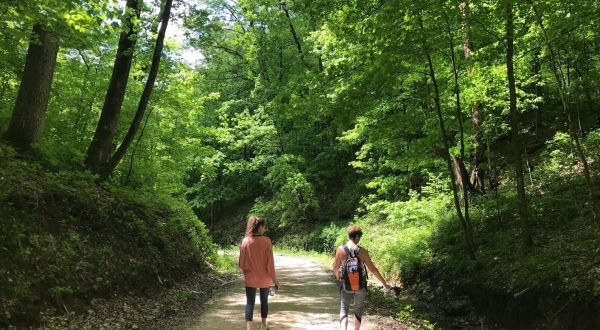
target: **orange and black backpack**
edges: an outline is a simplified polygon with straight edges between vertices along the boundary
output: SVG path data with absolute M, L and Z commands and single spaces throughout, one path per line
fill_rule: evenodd
M 367 271 L 365 265 L 358 257 L 361 250 L 360 246 L 356 246 L 354 249 L 350 249 L 346 243 L 343 247 L 346 254 L 346 258 L 342 266 L 342 275 L 344 287 L 346 291 L 357 291 L 367 287 L 367 277 L 368 279 Z

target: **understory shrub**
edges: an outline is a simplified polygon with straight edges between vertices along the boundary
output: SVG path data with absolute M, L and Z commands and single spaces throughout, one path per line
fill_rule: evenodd
M 158 285 L 168 284 L 192 271 L 207 271 L 215 266 L 216 250 L 205 226 L 195 215 L 186 202 L 159 192 L 132 191 L 115 185 L 94 183 L 95 177 L 85 172 L 47 171 L 38 164 L 14 159 L 5 150 L 0 157 L 0 252 L 0 317 L 0 327 L 11 325 L 28 325 L 35 322 L 40 310 L 53 305 L 58 308 L 85 309 L 85 302 L 94 297 L 110 296 L 115 293 L 144 291 Z

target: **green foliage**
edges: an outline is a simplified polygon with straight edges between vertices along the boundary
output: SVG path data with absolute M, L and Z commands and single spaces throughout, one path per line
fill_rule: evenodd
M 568 134 L 561 132 L 557 132 L 551 140 L 547 141 L 547 147 L 540 156 L 541 158 L 545 160 L 536 170 L 542 178 L 552 179 L 545 182 L 553 182 L 553 180 L 559 180 L 572 174 L 573 174 L 573 169 L 576 164 L 575 156 L 572 151 L 572 147 L 570 138 Z
M 315 244 L 311 247 L 316 251 L 326 253 L 334 251 L 335 247 L 338 246 L 337 240 L 342 234 L 339 233 L 346 233 L 345 228 L 339 226 L 334 223 L 330 223 L 329 225 L 322 228 L 316 239 Z
M 35 163 L 9 159 L 0 168 L 0 191 L 10 191 L 0 202 L 0 216 L 2 227 L 0 249 L 11 252 L 0 257 L 0 274 L 9 281 L 0 283 L 1 306 L 15 325 L 31 318 L 45 302 L 57 304 L 60 309 L 81 299 L 112 294 L 120 291 L 141 290 L 160 284 L 161 279 L 176 279 L 191 271 L 206 271 L 218 263 L 215 247 L 204 224 L 198 220 L 186 202 L 166 195 L 148 194 L 107 184 L 101 186 L 94 183 L 95 177 L 85 172 L 62 171 L 54 172 L 42 169 Z M 145 281 L 139 280 L 143 273 Z
M 290 228 L 300 228 L 310 222 L 313 217 L 314 212 L 318 209 L 318 202 L 315 195 L 315 191 L 313 186 L 299 170 L 297 164 L 302 160 L 292 157 L 286 157 L 284 156 L 277 159 L 269 169 L 268 173 L 264 179 L 273 192 L 273 197 L 268 200 L 258 200 L 251 211 L 251 213 L 261 214 L 269 219 L 273 226 L 281 229 Z
M 228 249 L 223 250 L 219 252 L 215 260 L 217 268 L 222 272 L 231 273 L 235 273 L 238 269 L 238 259 L 237 261 L 239 249 L 233 246 Z
M 178 291 L 177 295 L 184 300 L 188 300 L 192 298 L 193 297 L 193 293 L 187 290 L 181 290 L 179 291 Z
M 433 252 L 429 242 L 443 222 L 455 221 L 455 219 L 448 216 L 447 208 L 450 202 L 450 195 L 440 194 L 427 198 L 413 193 L 409 200 L 396 202 L 380 201 L 370 204 L 366 202 L 365 207 L 366 213 L 355 220 L 364 230 L 364 234 L 360 244 L 368 249 L 382 272 L 395 278 L 412 274 L 421 267 L 431 262 Z M 347 241 L 347 233 L 341 229 L 338 233 L 337 245 Z
M 67 286 L 68 287 L 52 287 L 50 290 L 51 294 L 56 297 L 60 297 L 70 295 L 72 295 L 74 292 L 72 288 Z
M 369 314 L 386 315 L 401 319 L 403 323 L 409 325 L 411 329 L 434 329 L 434 325 L 428 320 L 432 317 L 421 308 L 414 307 L 413 304 L 419 304 L 419 301 L 411 301 L 410 299 L 398 298 L 393 295 L 386 294 L 378 289 L 372 287 L 368 292 L 368 298 L 369 304 L 366 305 L 367 313 Z
M 264 215 L 275 242 L 293 249 L 312 249 L 326 254 L 346 239 L 345 226 L 353 221 L 366 228 L 363 242 L 385 275 L 418 283 L 423 273 L 457 285 L 475 281 L 509 290 L 520 290 L 538 283 L 557 283 L 571 290 L 597 290 L 594 237 L 596 225 L 590 223 L 590 202 L 596 202 L 600 156 L 600 130 L 595 129 L 600 91 L 600 36 L 597 26 L 598 1 L 581 1 L 576 4 L 545 0 L 534 1 L 554 47 L 548 49 L 530 2 L 515 2 L 515 72 L 527 190 L 535 245 L 529 256 L 514 253 L 519 235 L 511 161 L 515 146 L 510 140 L 505 43 L 505 10 L 503 2 L 471 2 L 467 13 L 454 2 L 374 1 L 313 1 L 245 0 L 235 3 L 223 0 L 183 4 L 185 39 L 167 39 L 159 76 L 138 136 L 109 180 L 97 185 L 98 178 L 80 170 L 103 103 L 120 32 L 127 27 L 117 25 L 122 11 L 115 1 L 33 1 L 3 3 L 0 37 L 0 131 L 9 125 L 32 28 L 38 22 L 52 30 L 60 46 L 42 142 L 16 162 L 16 151 L 0 143 L 0 212 L 8 251 L 18 251 L 10 261 L 21 266 L 44 264 L 48 275 L 15 276 L 5 260 L 0 266 L 0 275 L 13 284 L 0 283 L 9 310 L 48 298 L 51 288 L 73 288 L 72 296 L 88 294 L 80 279 L 61 280 L 59 270 L 101 269 L 117 276 L 95 275 L 93 293 L 103 292 L 135 276 L 116 268 L 125 264 L 136 273 L 174 274 L 182 264 L 198 264 L 205 260 L 221 269 L 231 269 L 231 259 L 217 257 L 206 226 L 196 218 L 210 219 L 211 229 L 228 227 L 236 233 L 221 235 L 232 243 L 239 238 L 239 228 L 225 216 L 235 209 Z M 121 141 L 133 116 L 146 78 L 158 18 L 152 4 L 147 3 L 138 22 L 139 38 L 115 142 Z M 442 139 L 448 141 L 450 154 L 462 158 L 468 173 L 481 173 L 485 188 L 468 194 L 477 247 L 474 258 L 466 258 L 461 227 L 456 214 Z M 582 164 L 565 121 L 557 86 L 561 86 L 591 168 L 592 201 L 588 200 Z M 438 95 L 447 136 L 442 137 L 434 107 Z M 193 52 L 202 56 L 202 62 L 192 63 L 185 58 Z M 118 237 L 114 246 L 103 245 L 103 238 Z M 118 253 L 118 249 L 135 251 L 131 257 Z M 437 83 L 434 90 L 427 54 Z M 565 76 L 557 83 L 554 70 Z

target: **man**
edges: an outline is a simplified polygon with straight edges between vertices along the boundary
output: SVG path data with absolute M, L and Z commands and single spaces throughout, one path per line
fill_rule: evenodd
M 353 225 L 347 228 L 349 240 L 345 245 L 339 246 L 336 250 L 336 254 L 333 268 L 336 278 L 341 284 L 340 325 L 340 329 L 347 330 L 349 306 L 353 298 L 354 300 L 354 312 L 355 320 L 354 325 L 355 330 L 360 328 L 362 317 L 362 311 L 367 292 L 366 291 L 366 266 L 384 286 L 388 291 L 391 287 L 382 276 L 372 261 L 367 250 L 357 245 L 362 236 L 362 229 L 357 225 Z M 356 261 L 359 264 L 352 264 Z

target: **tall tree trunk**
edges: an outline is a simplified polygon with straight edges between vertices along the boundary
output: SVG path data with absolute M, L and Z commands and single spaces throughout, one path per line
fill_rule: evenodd
M 279 47 L 278 56 L 278 80 L 281 84 L 283 82 L 284 74 L 284 66 L 283 55 L 283 51 L 281 47 Z
M 133 168 L 135 157 L 136 152 L 138 149 L 143 137 L 150 118 L 152 114 L 155 107 L 151 106 L 149 111 L 147 115 L 139 135 L 136 142 L 131 150 L 129 163 L 127 173 L 124 180 L 125 185 L 129 185 L 131 176 L 133 172 Z M 159 90 L 160 93 L 163 89 Z
M 535 52 L 532 65 L 533 74 L 537 77 L 534 83 L 534 95 L 541 96 L 541 87 L 538 79 L 541 79 L 540 75 L 541 71 L 541 65 L 539 56 L 539 52 Z M 543 121 L 542 110 L 540 106 L 538 106 L 535 112 L 534 117 L 535 134 L 538 141 L 541 141 L 542 137 L 542 133 Z
M 128 131 L 123 141 L 109 162 L 109 166 L 108 170 L 110 175 L 123 157 L 134 138 L 139 128 L 139 126 L 144 116 L 158 73 L 164 42 L 166 31 L 170 16 L 172 4 L 173 0 L 166 0 L 162 13 L 161 24 L 157 37 L 151 65 L 148 77 L 135 114 Z
M 24 70 L 21 77 L 21 81 L 15 105 L 6 135 L 7 139 L 17 148 L 26 149 L 41 139 L 43 132 L 52 80 L 58 54 L 58 45 L 47 29 L 39 23 L 34 25 L 32 39 L 29 44 Z
M 298 36 L 295 28 L 292 22 L 291 17 L 287 8 L 285 1 L 281 1 L 280 6 L 285 15 L 287 19 L 290 32 L 292 36 L 300 57 L 302 63 L 307 67 L 309 67 L 304 58 L 304 55 L 299 37 Z
M 471 121 L 475 132 L 474 135 L 474 144 L 473 157 L 471 163 L 470 183 L 474 190 L 483 193 L 485 192 L 485 170 L 480 166 L 484 159 L 485 149 L 484 136 L 482 127 L 483 119 L 482 113 L 483 105 L 478 102 L 471 107 Z M 473 50 L 472 40 L 471 40 L 469 16 L 470 15 L 469 6 L 470 5 L 469 0 L 463 0 L 459 5 L 462 20 L 461 25 L 461 30 L 463 50 L 464 57 L 466 62 L 470 63 Z M 472 75 L 470 67 L 468 70 L 468 75 Z
M 449 40 L 450 54 L 454 81 L 455 107 L 457 121 L 459 125 L 460 143 L 460 161 L 458 165 L 458 172 L 460 175 L 460 180 L 463 183 L 461 189 L 463 194 L 464 214 L 464 219 L 469 233 L 472 233 L 472 228 L 469 213 L 469 201 L 468 194 L 471 189 L 469 178 L 465 169 L 464 168 L 465 150 L 464 133 L 463 116 L 462 111 L 460 93 L 459 74 L 454 49 L 454 37 L 453 37 L 449 21 L 447 15 L 444 15 L 446 24 L 447 32 Z M 458 163 L 456 158 L 454 164 Z
M 532 236 L 529 223 L 527 198 L 524 184 L 523 165 L 521 155 L 520 119 L 517 107 L 516 88 L 513 57 L 514 57 L 514 36 L 513 13 L 513 4 L 512 0 L 506 0 L 506 37 L 507 41 L 506 54 L 507 76 L 509 91 L 509 98 L 510 120 L 513 155 L 513 163 L 517 185 L 518 203 L 519 215 L 522 234 L 522 242 L 524 250 L 528 251 L 532 244 Z
M 75 132 L 77 133 L 79 126 L 81 120 L 84 115 L 85 103 L 85 95 L 88 90 L 87 86 L 88 84 L 89 76 L 91 69 L 91 67 L 82 51 L 79 49 L 77 49 L 82 61 L 86 67 L 86 69 L 83 80 L 80 93 L 77 110 L 76 117 L 75 121 L 72 127 Z
M 458 190 L 449 149 L 450 149 L 441 108 L 440 95 L 434 68 L 428 44 L 425 35 L 423 37 L 423 46 L 424 54 L 427 59 L 430 79 L 431 78 L 434 90 L 434 98 L 435 108 L 440 128 L 441 137 L 444 147 L 444 158 L 446 159 L 447 167 L 450 177 L 454 203 L 459 221 L 463 229 L 465 244 L 467 252 L 470 256 L 474 256 L 474 243 L 470 225 L 468 225 L 463 215 L 458 194 Z M 419 16 L 419 22 L 423 35 L 425 34 L 421 18 Z
M 565 84 L 562 71 L 556 58 L 556 53 L 550 42 L 548 34 L 543 23 L 542 15 L 536 6 L 533 0 L 529 0 L 530 3 L 536 17 L 537 22 L 542 32 L 546 46 L 549 52 L 551 61 L 553 74 L 555 78 L 560 100 L 567 119 L 567 121 L 571 137 L 574 141 L 578 158 L 582 165 L 588 196 L 588 205 L 594 221 L 598 221 L 597 213 L 594 202 L 592 182 L 586 154 L 582 147 L 578 130 L 572 117 L 571 110 L 564 90 Z
M 93 138 L 87 152 L 85 163 L 89 168 L 105 177 L 109 175 L 109 162 L 110 156 L 113 146 L 113 141 L 128 81 L 136 40 L 136 31 L 133 20 L 139 18 L 140 12 L 140 4 L 139 0 L 127 0 L 125 14 L 123 18 L 123 24 L 128 30 L 121 33 L 111 78 L 109 84 L 100 118 Z
M 322 57 L 320 53 L 318 56 L 318 62 L 319 70 L 320 72 L 324 72 L 324 67 Z M 320 48 L 319 51 L 321 51 Z

